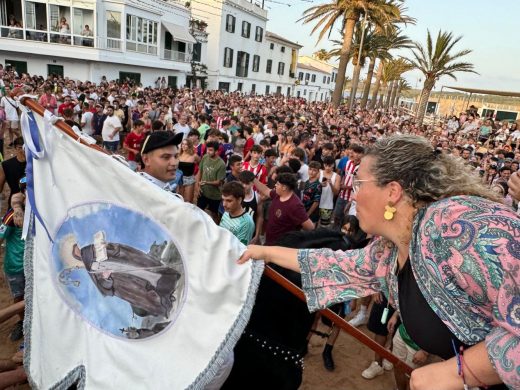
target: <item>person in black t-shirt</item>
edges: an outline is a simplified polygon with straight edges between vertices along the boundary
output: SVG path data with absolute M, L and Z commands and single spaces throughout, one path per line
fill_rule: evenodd
M 8 202 L 8 206 L 11 207 L 11 199 L 13 194 L 20 192 L 19 181 L 25 176 L 26 162 L 25 152 L 23 148 L 24 142 L 23 137 L 17 137 L 14 141 L 15 156 L 1 163 L 0 176 L 0 193 L 3 191 L 6 181 L 10 189 L 10 192 Z

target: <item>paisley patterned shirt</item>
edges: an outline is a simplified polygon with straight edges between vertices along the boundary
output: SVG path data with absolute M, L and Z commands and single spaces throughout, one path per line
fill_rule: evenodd
M 506 206 L 473 196 L 454 196 L 431 204 L 418 212 L 414 220 L 409 254 L 413 272 L 422 293 L 432 309 L 459 340 L 470 346 L 485 340 L 490 361 L 505 384 L 514 389 L 520 389 L 520 218 Z M 380 237 L 364 248 L 345 252 L 326 249 L 314 249 L 300 250 L 298 255 L 302 276 L 302 284 L 310 311 L 314 311 L 348 299 L 367 296 L 381 290 L 399 311 L 397 277 L 394 273 L 397 254 L 396 245 Z

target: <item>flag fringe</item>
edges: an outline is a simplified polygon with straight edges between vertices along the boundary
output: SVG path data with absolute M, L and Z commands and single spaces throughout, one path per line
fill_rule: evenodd
M 255 303 L 256 293 L 258 289 L 264 269 L 265 265 L 263 261 L 253 261 L 252 264 L 251 282 L 250 282 L 246 300 L 238 316 L 223 342 L 204 371 L 202 371 L 192 384 L 186 389 L 191 390 L 202 390 L 209 384 L 232 352 L 236 344 L 242 335 L 246 326 L 249 321 L 251 313 Z

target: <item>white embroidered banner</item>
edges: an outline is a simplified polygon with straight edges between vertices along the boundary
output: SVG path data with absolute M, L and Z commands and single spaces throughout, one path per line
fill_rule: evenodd
M 229 232 L 216 226 L 208 216 L 198 208 L 159 188 L 110 157 L 83 145 L 62 133 L 52 125 L 51 119 L 30 112 L 23 114 L 22 124 L 28 150 L 27 189 L 30 207 L 35 216 L 27 238 L 26 257 L 27 295 L 25 367 L 34 388 L 66 388 L 77 381 L 81 389 L 161 389 L 208 388 L 229 356 L 249 317 L 263 265 L 256 261 L 240 267 L 235 262 L 245 247 Z

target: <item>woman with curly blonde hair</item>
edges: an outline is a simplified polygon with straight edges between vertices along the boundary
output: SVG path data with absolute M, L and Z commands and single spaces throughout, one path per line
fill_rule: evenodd
M 478 176 L 462 163 L 462 159 L 436 152 L 425 138 L 408 135 L 398 135 L 378 140 L 363 158 L 352 187 L 360 226 L 366 233 L 379 237 L 363 249 L 342 252 L 325 249 L 298 250 L 278 247 L 249 246 L 240 259 L 239 264 L 252 259 L 262 259 L 302 273 L 302 284 L 311 312 L 338 302 L 370 295 L 381 291 L 396 308 L 409 336 L 420 349 L 441 357 L 444 361 L 415 369 L 411 376 L 410 385 L 413 390 L 434 389 L 453 390 L 471 387 L 502 388 L 520 388 L 520 274 L 518 270 L 520 257 L 520 220 L 511 208 L 501 203 L 498 196 L 482 184 Z

